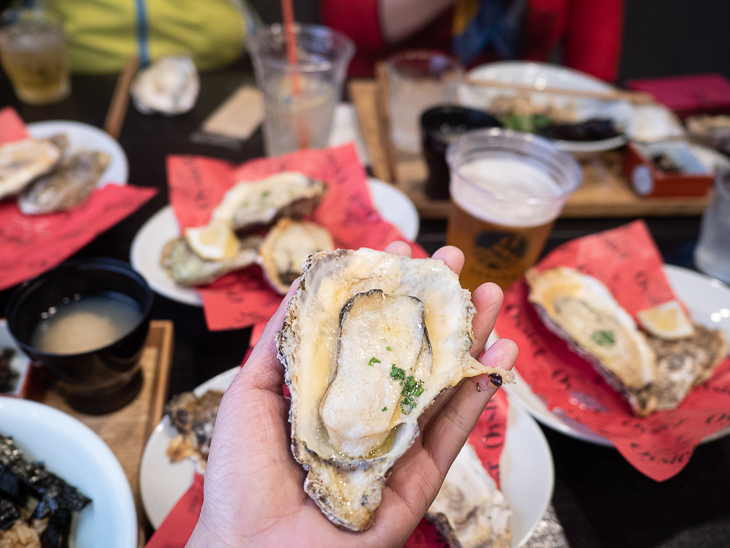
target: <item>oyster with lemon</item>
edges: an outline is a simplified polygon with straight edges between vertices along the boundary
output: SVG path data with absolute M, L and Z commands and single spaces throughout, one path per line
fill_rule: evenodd
M 505 383 L 513 381 L 513 373 L 484 366 L 469 354 L 473 339 L 472 322 L 475 312 L 469 292 L 460 286 L 458 277 L 444 262 L 433 259 L 415 259 L 364 248 L 314 254 L 306 261 L 300 286 L 290 301 L 284 323 L 277 336 L 279 358 L 286 368 L 286 382 L 291 394 L 290 418 L 293 456 L 308 472 L 303 488 L 335 525 L 358 532 L 370 528 L 382 496 L 382 491 L 396 461 L 407 451 L 419 434 L 418 419 L 439 394 L 468 377 L 484 374 L 499 374 Z

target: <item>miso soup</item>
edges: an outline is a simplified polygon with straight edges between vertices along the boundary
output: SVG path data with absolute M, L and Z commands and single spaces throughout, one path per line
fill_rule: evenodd
M 75 354 L 87 352 L 107 346 L 129 334 L 142 320 L 142 311 L 136 302 L 124 295 L 117 293 L 104 293 L 95 295 L 83 296 L 75 295 L 70 298 L 66 298 L 57 306 L 51 307 L 41 315 L 41 320 L 34 330 L 31 340 L 32 347 L 44 352 L 59 354 Z

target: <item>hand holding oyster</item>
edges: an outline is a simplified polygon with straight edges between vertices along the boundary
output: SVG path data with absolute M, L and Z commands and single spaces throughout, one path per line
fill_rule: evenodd
M 263 545 L 395 546 L 403 544 L 435 498 L 448 470 L 496 388 L 486 374 L 449 391 L 462 377 L 495 372 L 507 383 L 517 352 L 515 344 L 504 338 L 490 347 L 477 362 L 501 305 L 501 290 L 492 284 L 479 287 L 470 302 L 467 292 L 460 288 L 457 275 L 463 260 L 457 248 L 441 248 L 432 259 L 413 259 L 392 254 L 406 254 L 409 248 L 402 244 L 389 246 L 390 254 L 371 250 L 333 252 L 312 258 L 299 288 L 292 288 L 224 397 L 218 415 L 206 472 L 204 506 L 188 546 L 208 546 L 234 537 Z M 368 401 L 393 397 L 372 410 L 389 415 L 384 444 L 377 442 L 384 435 L 380 425 L 362 424 L 363 446 L 345 444 L 352 457 L 333 449 L 314 394 L 324 395 L 328 388 L 317 381 L 356 375 L 362 364 L 342 365 L 343 360 L 357 355 L 357 346 L 362 342 L 364 351 L 371 352 L 381 334 L 395 337 L 379 351 L 381 356 L 397 355 L 396 368 L 377 357 L 388 368 L 384 374 L 368 356 L 363 367 L 384 382 L 373 394 L 363 384 L 352 384 L 351 408 L 367 414 Z M 368 315 L 384 317 L 370 308 L 378 300 L 385 301 L 387 318 L 394 320 L 392 333 L 376 320 L 376 330 L 361 341 Z M 345 420 L 328 425 L 347 438 L 356 421 Z M 285 376 L 292 393 L 291 403 L 281 392 Z M 306 352 L 327 362 L 306 362 Z M 287 370 L 278 362 L 277 353 L 286 356 Z M 342 321 L 351 336 L 339 337 Z M 323 353 L 341 346 L 347 347 L 336 355 Z M 363 531 L 356 535 L 331 524 Z M 304 471 L 291 452 L 298 458 L 308 460 Z M 285 324 L 277 346 L 273 336 Z M 339 403 L 332 386 L 329 397 L 336 397 L 329 405 Z M 339 311 L 352 300 L 342 320 Z M 333 370 L 321 377 L 318 368 Z M 289 414 L 292 420 L 291 433 L 286 421 Z

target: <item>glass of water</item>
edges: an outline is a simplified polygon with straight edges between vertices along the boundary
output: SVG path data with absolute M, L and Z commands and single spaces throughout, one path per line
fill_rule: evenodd
M 698 269 L 712 276 L 730 284 L 730 170 L 719 170 L 714 181 L 712 198 L 703 216 L 701 226 L 699 239 L 694 254 L 694 262 Z

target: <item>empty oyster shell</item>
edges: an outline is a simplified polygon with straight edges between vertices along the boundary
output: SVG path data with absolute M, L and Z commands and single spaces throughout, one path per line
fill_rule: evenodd
M 330 232 L 325 228 L 314 223 L 301 221 L 297 222 L 287 218 L 282 218 L 267 234 L 259 251 L 260 255 L 260 262 L 269 283 L 281 294 L 285 294 L 294 280 L 302 274 L 301 264 L 312 254 L 317 252 L 334 250 L 334 243 Z
M 228 190 L 222 201 L 213 212 L 211 219 L 231 224 L 234 230 L 241 233 L 272 225 L 282 217 L 299 218 L 306 216 L 316 208 L 326 191 L 326 185 L 320 181 L 314 180 L 299 172 L 288 171 L 278 173 L 257 181 L 242 181 Z
M 656 378 L 656 356 L 643 334 L 638 329 L 633 319 L 615 300 L 607 287 L 595 278 L 567 267 L 559 267 L 541 272 L 531 269 L 526 274 L 526 279 L 530 287 L 529 300 L 534 305 L 546 327 L 565 340 L 581 355 L 588 360 L 607 382 L 626 397 L 637 415 L 644 416 L 652 412 L 656 405 L 656 397 L 646 390 Z
M 460 452 L 452 465 L 436 498 L 425 515 L 448 540 L 451 548 L 509 548 L 513 535 L 510 528 L 511 510 L 504 496 L 484 467 L 473 447 L 467 442 Z
M 27 139 L 10 142 L 0 146 L 0 198 L 18 194 L 34 179 L 51 171 L 61 159 L 68 144 L 68 139 L 65 135 L 61 134 L 50 138 L 40 139 Z
M 472 322 L 475 311 L 468 291 L 461 288 L 457 275 L 441 261 L 432 259 L 413 259 L 365 248 L 314 254 L 304 264 L 304 274 L 297 292 L 290 301 L 284 324 L 277 336 L 279 357 L 286 369 L 286 381 L 291 394 L 290 417 L 293 455 L 308 471 L 304 489 L 333 523 L 351 530 L 365 530 L 372 525 L 374 512 L 381 502 L 382 490 L 396 460 L 404 454 L 419 434 L 417 419 L 442 391 L 457 384 L 462 378 L 493 372 L 501 374 L 505 382 L 513 381 L 513 373 L 484 366 L 469 355 L 473 339 Z
M 110 157 L 107 153 L 82 151 L 73 155 L 66 159 L 51 173 L 36 180 L 26 187 L 18 199 L 18 204 L 21 211 L 26 214 L 43 214 L 70 209 L 84 202 L 93 190 L 110 162 Z
M 161 58 L 139 73 L 135 79 L 131 89 L 131 94 L 136 108 L 143 114 L 159 113 L 167 115 L 174 115 L 187 112 L 195 105 L 199 91 L 199 76 L 193 61 L 187 56 L 169 56 Z

